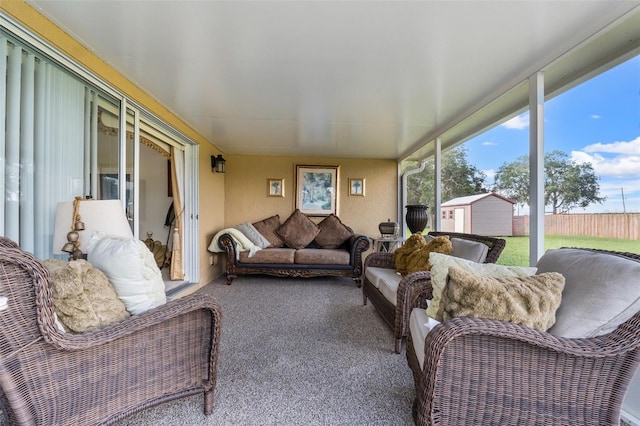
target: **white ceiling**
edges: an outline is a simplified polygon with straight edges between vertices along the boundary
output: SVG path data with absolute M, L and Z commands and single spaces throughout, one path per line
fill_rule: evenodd
M 402 159 L 514 86 L 568 53 L 595 34 L 607 34 L 619 17 L 640 16 L 640 2 L 602 1 L 284 1 L 81 1 L 29 0 L 30 3 L 176 114 L 226 154 L 291 155 Z M 526 104 L 526 88 L 501 109 L 457 132 L 465 136 Z M 578 70 L 558 68 L 553 84 L 559 84 Z M 615 40 L 637 41 L 638 28 L 632 27 Z M 606 44 L 597 54 L 603 56 L 616 47 Z

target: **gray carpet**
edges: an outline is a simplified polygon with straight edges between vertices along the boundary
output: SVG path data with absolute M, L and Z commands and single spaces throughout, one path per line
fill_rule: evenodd
M 203 397 L 199 395 L 182 399 L 143 411 L 120 422 L 119 426 L 168 425 L 412 425 L 411 406 L 414 393 L 412 377 L 404 354 L 393 353 L 393 333 L 375 312 L 372 305 L 362 306 L 362 291 L 348 278 L 281 279 L 265 277 L 240 277 L 230 287 L 221 278 L 198 291 L 215 296 L 223 310 L 222 334 L 213 414 L 207 417 L 202 414 Z

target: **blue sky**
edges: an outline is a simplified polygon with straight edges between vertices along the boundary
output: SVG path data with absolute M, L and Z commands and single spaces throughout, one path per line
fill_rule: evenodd
M 574 210 L 575 213 L 618 212 L 640 212 L 640 55 L 546 102 L 544 112 L 545 128 L 544 132 L 545 152 L 557 149 L 568 153 L 576 163 L 590 162 L 600 179 L 600 195 L 608 198 L 602 205 L 595 204 L 583 209 Z M 528 112 L 506 122 L 470 140 L 464 145 L 468 150 L 468 161 L 487 174 L 487 184 L 492 185 L 494 172 L 503 164 L 528 153 L 529 135 Z M 624 192 L 624 208 L 622 196 Z

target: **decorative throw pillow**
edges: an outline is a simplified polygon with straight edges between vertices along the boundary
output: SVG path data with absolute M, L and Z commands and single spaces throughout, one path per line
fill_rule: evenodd
M 268 240 L 261 234 L 258 231 L 251 223 L 247 222 L 234 226 L 234 228 L 238 230 L 244 234 L 252 243 L 262 249 L 267 248 L 270 244 L 269 240 Z
M 449 267 L 453 266 L 481 276 L 498 277 L 512 276 L 523 277 L 529 276 L 536 273 L 537 268 L 533 267 L 506 266 L 489 263 L 478 263 L 465 259 L 438 253 L 430 253 L 429 257 L 431 277 L 432 295 L 431 302 L 426 311 L 428 316 L 442 322 L 441 295 L 446 283 Z
M 50 273 L 53 296 L 53 302 L 57 317 L 67 329 L 79 333 L 99 328 L 112 323 L 118 322 L 130 316 L 105 274 L 85 260 L 64 261 L 53 259 L 44 260 L 44 265 Z
M 319 248 L 331 249 L 338 248 L 353 235 L 352 229 L 342 223 L 338 217 L 332 214 L 323 219 L 317 226 L 321 230 L 315 238 L 315 241 Z
M 395 268 L 400 274 L 405 275 L 407 274 L 407 259 L 410 254 L 415 251 L 425 246 L 426 244 L 424 237 L 419 233 L 414 233 L 409 237 L 403 245 L 395 250 L 392 255 L 392 259 L 394 263 Z
M 427 271 L 431 269 L 431 266 L 429 262 L 429 254 L 432 252 L 447 254 L 451 254 L 452 250 L 452 244 L 448 236 L 439 236 L 430 241 L 423 247 L 409 254 L 407 261 L 407 274 L 420 271 Z
M 163 278 L 152 254 L 143 242 L 134 238 L 124 238 L 106 235 L 101 233 L 95 233 L 91 236 L 87 250 L 88 260 L 97 268 L 104 272 L 115 288 L 117 294 L 131 314 L 138 314 L 166 303 L 166 296 Z
M 304 248 L 313 241 L 320 231 L 320 230 L 316 224 L 298 209 L 296 209 L 276 231 L 277 233 L 288 247 L 296 249 Z
M 275 215 L 258 222 L 255 222 L 252 224 L 260 234 L 268 240 L 270 244 L 268 247 L 275 248 L 279 248 L 284 246 L 284 242 L 276 232 L 276 231 L 280 226 L 280 220 L 279 215 Z
M 449 280 L 442 294 L 443 312 L 443 319 L 447 320 L 451 318 L 464 316 L 509 321 L 542 331 L 549 329 L 555 322 L 555 313 L 560 304 L 565 281 L 564 277 L 560 273 L 552 272 L 524 277 L 482 277 L 455 267 L 449 267 Z

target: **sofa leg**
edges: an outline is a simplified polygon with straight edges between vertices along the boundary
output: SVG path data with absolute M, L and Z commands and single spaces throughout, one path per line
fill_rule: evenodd
M 204 403 L 204 414 L 208 416 L 213 412 L 213 408 L 214 390 L 212 385 L 210 381 L 205 380 Z
M 395 351 L 398 355 L 399 354 L 401 353 L 402 345 L 402 338 L 399 338 L 395 339 Z
M 236 275 L 229 274 L 227 273 L 226 279 L 227 285 L 231 285 L 233 280 L 236 278 Z
M 364 292 L 363 290 L 363 305 L 366 306 L 367 304 L 368 299 L 365 293 Z

